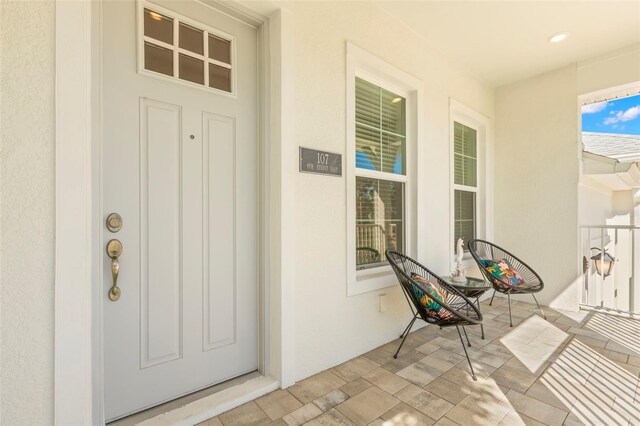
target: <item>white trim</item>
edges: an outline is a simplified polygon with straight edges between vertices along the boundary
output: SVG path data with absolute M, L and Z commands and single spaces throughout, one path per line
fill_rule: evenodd
M 454 194 L 457 189 L 476 193 L 476 238 L 493 239 L 493 209 L 492 194 L 493 170 L 489 163 L 492 153 L 492 145 L 491 122 L 489 118 L 456 100 L 451 97 L 450 101 L 449 134 L 450 147 L 449 151 L 450 167 L 450 204 L 449 269 L 453 270 L 455 263 L 455 244 L 453 240 L 455 233 L 454 207 L 455 203 Z M 454 147 L 454 125 L 455 121 L 477 130 L 477 187 L 472 187 L 455 184 Z M 476 265 L 468 253 L 463 260 L 463 268 L 468 268 Z
M 58 0 L 56 4 L 56 102 L 55 189 L 56 193 L 55 218 L 55 315 L 54 384 L 54 423 L 59 424 L 92 424 L 98 419 L 93 406 L 93 365 L 95 358 L 92 354 L 92 337 L 95 330 L 92 326 L 92 303 L 94 270 L 92 244 L 93 203 L 95 195 L 92 180 L 94 169 L 92 143 L 92 51 L 91 40 L 92 2 L 69 2 Z
M 56 0 L 56 203 L 54 363 L 54 424 L 104 424 L 103 396 L 102 333 L 102 312 L 101 269 L 104 255 L 100 237 L 103 224 L 102 209 L 100 199 L 101 77 L 102 50 L 101 41 L 102 2 L 72 2 Z M 273 192 L 271 184 L 282 179 L 282 170 L 273 166 L 273 153 L 285 158 L 284 139 L 290 145 L 293 140 L 293 122 L 288 115 L 292 112 L 293 92 L 284 85 L 293 73 L 293 28 L 290 14 L 277 11 L 258 27 L 259 48 L 263 56 L 260 66 L 264 92 L 260 94 L 261 159 L 263 182 L 261 201 L 266 213 L 261 219 L 263 290 L 261 341 L 263 373 L 270 375 L 284 388 L 294 383 L 294 312 L 292 266 L 286 266 L 284 248 L 292 246 L 293 235 L 286 234 L 281 224 L 290 219 L 290 210 L 274 205 L 274 193 L 278 192 L 289 204 L 293 193 L 290 182 L 285 191 L 279 186 Z M 236 19 L 252 19 L 256 22 L 263 17 L 241 6 L 237 13 L 233 8 L 236 4 L 212 2 L 211 6 L 224 8 L 224 13 Z M 297 164 L 294 153 L 285 165 Z
M 280 378 L 281 387 L 285 388 L 295 383 L 295 265 L 287 260 L 295 257 L 292 252 L 295 248 L 295 232 L 293 227 L 284 225 L 295 222 L 295 179 L 287 179 L 289 172 L 298 170 L 298 163 L 295 134 L 295 97 L 294 88 L 292 84 L 294 72 L 294 42 L 295 38 L 293 17 L 291 13 L 284 9 L 280 9 L 270 16 L 270 35 L 271 57 L 269 73 L 270 77 L 270 116 L 268 122 L 268 128 L 271 144 L 264 160 L 269 166 L 269 226 L 270 237 L 268 241 L 269 253 L 270 309 L 271 344 L 270 351 L 271 375 Z
M 389 265 L 356 271 L 355 244 L 355 176 L 368 176 L 374 178 L 405 182 L 405 250 L 410 256 L 419 257 L 422 246 L 413 236 L 424 229 L 421 218 L 422 206 L 418 206 L 419 198 L 417 194 L 422 178 L 421 167 L 424 160 L 422 142 L 423 135 L 421 120 L 423 96 L 423 83 L 419 80 L 347 41 L 346 48 L 346 162 L 345 166 L 346 190 L 346 237 L 347 297 L 388 287 L 398 283 Z M 372 172 L 355 168 L 355 77 L 360 77 L 372 83 L 398 94 L 406 99 L 407 122 L 406 141 L 406 175 L 402 176 L 390 173 Z
M 640 94 L 640 80 L 634 82 L 612 87 L 583 94 L 578 96 L 579 110 L 579 115 L 581 119 L 581 106 L 600 102 L 613 100 L 619 98 L 634 96 Z M 579 129 L 580 135 L 583 129 Z
M 141 426 L 172 425 L 177 425 L 184 426 L 197 424 L 266 394 L 279 388 L 279 383 L 271 377 L 261 376 L 235 386 L 231 387 L 191 402 L 187 404 L 138 423 Z

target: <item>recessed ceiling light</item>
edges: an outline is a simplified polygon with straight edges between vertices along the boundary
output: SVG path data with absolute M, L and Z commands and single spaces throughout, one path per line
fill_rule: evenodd
M 393 99 L 392 98 L 392 103 L 397 103 L 401 101 L 402 99 L 401 97 L 397 97 Z
M 564 33 L 559 33 L 554 35 L 549 38 L 549 42 L 554 43 L 562 42 L 563 41 L 568 37 L 569 33 L 563 32 Z
M 155 12 L 151 11 L 150 11 L 149 15 L 150 13 L 151 18 L 157 21 L 161 21 L 163 16 Z

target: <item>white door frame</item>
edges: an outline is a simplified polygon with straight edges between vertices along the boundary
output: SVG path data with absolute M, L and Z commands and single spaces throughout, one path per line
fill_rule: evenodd
M 56 0 L 56 130 L 55 165 L 56 210 L 55 229 L 54 420 L 57 425 L 104 424 L 103 395 L 102 313 L 101 274 L 104 247 L 100 246 L 102 226 L 100 167 L 101 107 L 100 79 L 101 37 L 101 1 L 76 1 Z M 284 180 L 282 171 L 296 167 L 292 117 L 294 94 L 291 82 L 293 74 L 293 31 L 292 14 L 285 10 L 272 8 L 258 30 L 262 60 L 259 77 L 263 85 L 260 109 L 261 135 L 260 157 L 262 182 L 261 195 L 261 272 L 263 284 L 261 288 L 260 370 L 276 379 L 283 388 L 294 384 L 294 266 L 287 259 L 292 247 L 293 236 L 291 227 L 284 226 L 292 221 L 293 182 Z M 240 6 L 236 10 L 214 2 L 229 14 L 257 17 L 259 13 Z M 215 3 L 211 0 L 199 0 L 204 3 Z

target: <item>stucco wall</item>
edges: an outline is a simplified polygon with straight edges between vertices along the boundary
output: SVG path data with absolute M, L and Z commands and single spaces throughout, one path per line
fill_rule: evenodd
M 53 414 L 54 228 L 54 22 L 55 5 L 53 1 L 1 1 L 0 6 L 0 118 L 0 194 L 1 200 L 0 227 L 0 281 L 0 352 L 0 424 L 7 425 L 29 424 L 53 424 Z
M 426 240 L 426 249 L 421 259 L 426 265 L 441 273 L 449 272 L 450 223 L 449 200 L 449 101 L 452 97 L 487 116 L 493 117 L 493 90 L 473 79 L 438 55 L 417 36 L 383 11 L 368 2 L 301 2 L 293 5 L 295 28 L 295 146 L 288 148 L 294 150 L 300 145 L 346 154 L 346 116 L 345 41 L 350 42 L 424 82 L 424 113 L 422 117 L 425 133 L 425 181 L 421 182 L 420 197 L 427 199 L 424 217 L 418 218 L 425 223 L 426 234 L 418 237 Z M 299 173 L 294 169 L 285 171 L 295 182 L 295 258 L 286 260 L 295 263 L 296 337 L 296 379 L 300 379 L 360 354 L 397 337 L 410 318 L 409 310 L 398 286 L 359 295 L 347 297 L 346 266 L 346 180 Z M 388 311 L 378 312 L 378 295 L 386 292 L 388 299 Z
M 592 191 L 579 187 L 579 121 L 578 96 L 640 81 L 640 49 L 637 45 L 501 88 L 496 91 L 496 117 L 495 164 L 510 165 L 510 167 L 495 167 L 495 239 L 521 256 L 543 276 L 546 286 L 539 298 L 541 302 L 568 309 L 576 309 L 579 295 L 577 286 L 580 280 L 578 228 L 581 219 L 600 221 L 605 209 L 611 209 L 612 199 L 595 196 Z M 598 217 L 584 213 L 580 216 L 578 207 L 587 208 L 595 203 L 602 203 L 602 210 Z
M 577 74 L 576 65 L 565 68 L 498 89 L 496 96 L 496 125 L 495 164 L 500 166 L 495 168 L 495 241 L 520 257 L 538 272 L 545 282 L 545 288 L 538 298 L 541 303 L 570 308 L 577 307 L 577 294 L 574 286 L 578 279 L 578 148 Z M 532 298 L 528 295 L 525 300 L 532 302 Z

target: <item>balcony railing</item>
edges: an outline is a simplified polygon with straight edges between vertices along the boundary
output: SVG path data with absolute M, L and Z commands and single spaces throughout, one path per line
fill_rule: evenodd
M 626 313 L 640 313 L 640 276 L 635 272 L 640 271 L 640 227 L 623 225 L 586 225 L 581 227 L 581 245 L 584 267 L 581 301 L 582 306 Z M 602 267 L 599 274 L 596 270 L 595 263 L 592 257 L 605 251 L 616 260 L 609 276 L 605 276 L 606 269 Z

